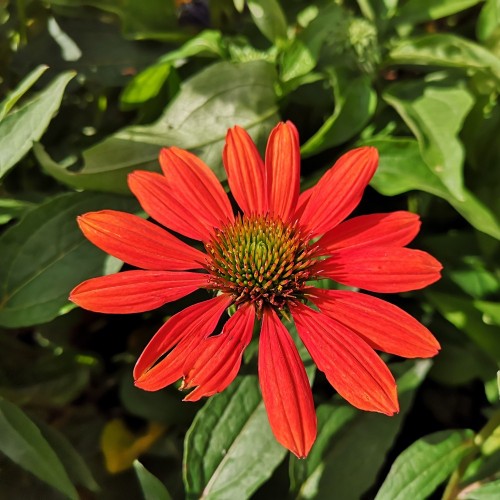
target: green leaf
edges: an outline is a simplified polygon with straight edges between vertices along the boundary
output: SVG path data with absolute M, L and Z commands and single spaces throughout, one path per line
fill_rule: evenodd
M 363 75 L 355 77 L 349 72 L 340 69 L 332 71 L 332 83 L 334 91 L 335 108 L 334 112 L 324 123 L 321 127 L 301 148 L 301 152 L 304 156 L 308 156 L 343 143 L 353 138 L 358 133 L 363 130 L 375 111 L 377 102 L 377 96 L 371 85 L 370 77 Z
M 388 475 L 377 494 L 376 500 L 406 500 L 410 498 L 414 500 L 424 500 L 457 468 L 461 461 L 474 447 L 473 441 L 474 433 L 469 430 L 445 430 L 427 436 L 418 440 L 400 454 L 393 464 Z
M 500 0 L 487 0 L 484 5 L 479 15 L 476 27 L 476 34 L 479 41 L 486 42 L 491 37 L 500 26 Z
M 101 274 L 107 255 L 95 247 L 83 237 L 76 223 L 76 217 L 86 212 L 102 209 L 133 209 L 137 206 L 134 200 L 123 197 L 82 193 L 76 193 L 59 196 L 41 205 L 30 212 L 16 225 L 4 232 L 0 239 L 0 282 L 3 286 L 0 290 L 0 325 L 11 327 L 25 326 L 47 322 L 60 314 L 62 308 L 68 304 L 68 295 L 71 289 L 83 280 Z
M 471 41 L 456 35 L 439 33 L 403 40 L 395 44 L 389 55 L 388 62 L 399 65 L 421 66 L 428 68 L 456 68 L 466 73 L 475 72 L 493 77 L 498 87 L 500 83 L 500 59 L 487 49 Z
M 14 219 L 19 218 L 35 206 L 34 204 L 26 201 L 6 198 L 0 198 L 0 225 L 9 222 Z
M 423 361 L 407 361 L 396 366 L 398 388 L 400 403 L 400 413 L 392 417 L 357 411 L 349 407 L 345 408 L 327 406 L 328 410 L 318 408 L 319 434 L 308 458 L 303 461 L 292 459 L 291 468 L 292 485 L 296 486 L 300 498 L 340 498 L 344 500 L 358 500 L 373 484 L 389 450 L 401 428 L 407 413 L 411 407 L 416 391 L 424 379 L 431 365 L 429 360 Z
M 428 291 L 424 293 L 437 310 L 451 323 L 457 328 L 467 334 L 474 342 L 495 359 L 500 359 L 500 339 L 497 326 L 485 323 L 482 312 L 475 308 L 473 303 L 467 298 L 440 292 Z
M 483 1 L 484 0 L 409 0 L 402 5 L 398 10 L 398 14 L 393 23 L 399 24 L 404 23 L 413 24 L 438 19 L 455 14 L 471 7 Z
M 73 446 L 66 437 L 62 434 L 54 427 L 42 422 L 36 422 L 44 437 L 55 452 L 63 464 L 71 481 L 75 484 L 81 485 L 93 492 L 98 492 L 100 489 L 93 476 L 84 459 Z
M 496 302 L 493 302 L 477 300 L 473 303 L 475 308 L 479 310 L 483 315 L 483 321 L 487 324 L 492 324 L 500 326 L 500 303 Z
M 271 42 L 276 43 L 278 40 L 287 38 L 287 23 L 285 15 L 278 1 L 279 0 L 247 0 L 247 5 L 253 20 L 263 35 L 267 37 Z
M 7 114 L 16 104 L 19 100 L 36 82 L 48 68 L 46 65 L 40 65 L 23 79 L 16 88 L 12 90 L 0 104 L 0 122 L 4 119 Z
M 38 141 L 45 131 L 54 115 L 59 108 L 64 91 L 68 83 L 74 76 L 74 72 L 67 72 L 60 75 L 43 91 L 19 108 L 7 115 L 0 123 L 0 178 L 16 164 L 32 147 L 34 141 Z M 37 74 L 28 76 L 28 82 L 21 83 L 21 88 L 29 84 Z
M 429 79 L 397 83 L 388 88 L 383 97 L 400 115 L 418 140 L 422 157 L 432 171 L 458 200 L 463 200 L 463 173 L 464 149 L 457 136 L 461 129 L 465 118 L 471 109 L 474 102 L 473 97 L 465 88 L 463 82 L 444 79 L 435 82 Z
M 226 178 L 221 161 L 221 155 L 227 129 L 237 124 L 247 129 L 258 143 L 265 141 L 271 128 L 278 120 L 274 89 L 276 77 L 273 65 L 260 61 L 235 64 L 225 62 L 217 63 L 198 73 L 184 84 L 179 93 L 157 122 L 151 125 L 130 127 L 122 130 L 102 142 L 83 152 L 83 168 L 77 173 L 67 170 L 68 164 L 56 164 L 41 147 L 34 148 L 35 154 L 45 170 L 59 180 L 73 187 L 113 192 L 128 192 L 126 181 L 127 174 L 136 169 L 158 170 L 158 155 L 161 147 L 175 146 L 191 150 L 210 165 L 220 179 Z
M 78 500 L 78 495 L 57 455 L 43 437 L 35 424 L 17 407 L 4 399 L 0 397 L 0 434 L 2 438 L 0 442 L 0 451 L 17 464 L 72 499 Z
M 181 424 L 191 421 L 198 409 L 198 405 L 192 404 L 187 404 L 180 399 L 178 391 L 171 388 L 167 388 L 161 391 L 150 392 L 134 387 L 131 370 L 127 370 L 122 376 L 120 383 L 120 398 L 125 409 L 131 414 L 142 418 L 146 420 L 169 424 Z
M 496 480 L 484 484 L 480 484 L 479 487 L 475 488 L 471 490 L 468 489 L 466 494 L 463 498 L 466 500 L 497 500 L 500 496 L 500 480 Z
M 84 6 L 90 6 L 117 15 L 120 19 L 122 23 L 122 31 L 127 38 L 141 39 L 150 38 L 163 41 L 178 40 L 186 36 L 180 31 L 178 25 L 178 19 L 176 13 L 176 3 L 172 1 L 154 0 L 48 0 L 49 4 L 72 8 Z M 80 13 L 80 20 L 83 16 Z
M 162 482 L 150 472 L 136 459 L 133 464 L 136 473 L 140 483 L 145 500 L 170 500 L 171 497 L 168 491 Z
M 165 56 L 161 57 L 157 63 L 147 68 L 141 72 L 130 81 L 123 91 L 121 97 L 121 103 L 130 106 L 135 106 L 155 97 L 158 93 L 169 76 L 171 71 L 172 64 L 180 59 L 187 58 L 197 55 L 221 57 L 225 56 L 225 51 L 223 45 L 222 36 L 219 31 L 210 30 L 206 30 L 188 41 L 179 49 L 168 52 Z
M 222 393 L 211 398 L 197 415 L 186 436 L 184 459 L 184 481 L 188 498 L 248 499 L 254 491 L 271 476 L 274 470 L 285 457 L 287 450 L 277 443 L 270 428 L 256 377 L 248 376 L 238 378 Z
M 456 199 L 436 174 L 422 159 L 418 143 L 413 139 L 385 137 L 387 138 L 376 138 L 363 142 L 364 145 L 371 145 L 378 149 L 380 157 L 379 166 L 371 184 L 376 190 L 385 195 L 390 196 L 417 189 L 441 197 L 447 201 L 472 225 L 477 229 L 500 240 L 500 225 L 493 214 L 471 193 L 463 188 L 463 200 Z

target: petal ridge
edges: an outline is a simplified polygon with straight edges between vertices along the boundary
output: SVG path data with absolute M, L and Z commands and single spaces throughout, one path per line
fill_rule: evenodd
M 111 255 L 131 265 L 149 270 L 175 270 L 202 269 L 207 255 L 183 242 L 160 227 L 133 214 L 111 210 L 104 210 L 96 212 L 90 212 L 78 217 L 77 222 L 85 237 L 102 250 Z
M 324 372 L 328 380 L 341 396 L 359 409 L 378 412 L 391 415 L 399 411 L 396 386 L 395 380 L 388 368 L 368 344 L 343 325 L 333 321 L 325 314 L 319 313 L 300 303 L 296 303 L 291 310 L 299 335 L 319 369 Z
M 258 370 L 261 389 L 270 424 L 276 439 L 298 457 L 303 458 L 307 456 L 316 437 L 317 425 L 313 399 L 311 390 L 304 366 L 296 347 L 287 329 L 281 322 L 273 309 L 267 308 L 264 312 L 259 344 Z

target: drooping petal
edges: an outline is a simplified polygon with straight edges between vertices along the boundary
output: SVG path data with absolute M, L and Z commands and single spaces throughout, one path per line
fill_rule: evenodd
M 166 180 L 165 177 L 157 173 L 144 171 L 135 171 L 128 175 L 128 186 L 137 199 L 144 210 L 154 219 L 166 227 L 195 240 L 205 240 L 209 238 L 210 231 L 196 213 L 191 212 L 190 206 L 179 205 L 177 200 L 172 195 L 172 189 Z
M 186 401 L 196 401 L 205 396 L 209 396 L 222 391 L 234 380 L 240 368 L 243 352 L 251 341 L 255 317 L 255 312 L 252 305 L 244 305 L 237 310 L 224 326 L 222 332 L 218 335 L 209 337 L 201 341 L 190 354 L 184 364 L 184 378 L 182 390 L 197 387 L 183 399 Z
M 160 227 L 137 216 L 128 213 L 110 210 L 87 213 L 77 218 L 79 226 L 86 238 L 101 249 L 131 265 L 150 270 L 176 270 L 201 269 L 206 259 L 206 255 L 181 241 Z
M 321 235 L 331 230 L 349 215 L 359 203 L 366 187 L 374 174 L 378 164 L 378 151 L 372 147 L 363 147 L 352 150 L 340 157 L 333 167 L 328 170 L 313 188 L 308 202 L 301 216 L 301 224 L 307 230 L 312 232 L 313 236 Z
M 322 275 L 345 285 L 364 289 L 375 292 L 389 293 L 402 292 L 421 289 L 440 279 L 441 264 L 429 254 L 419 250 L 404 248 L 383 246 L 347 249 L 334 252 L 332 257 L 319 263 L 317 267 L 322 269 Z
M 356 217 L 341 223 L 322 237 L 319 242 L 321 247 L 331 252 L 340 249 L 347 248 L 371 246 L 404 246 L 411 242 L 417 234 L 420 228 L 420 221 L 418 215 L 404 211 L 397 212 L 366 215 Z
M 223 161 L 227 174 L 229 187 L 235 199 L 242 211 L 246 214 L 264 215 L 268 212 L 267 190 L 265 179 L 264 163 L 253 141 L 247 132 L 241 128 L 237 126 L 227 131 L 226 142 L 223 152 Z
M 266 179 L 268 191 L 269 209 L 271 214 L 279 217 L 283 220 L 287 220 L 295 211 L 299 194 L 300 180 L 300 149 L 298 131 L 292 123 L 288 121 L 285 123 L 279 123 L 270 134 L 266 150 L 265 159 Z
M 390 371 L 369 345 L 350 330 L 339 323 L 332 320 L 324 314 L 315 311 L 301 304 L 295 304 L 291 310 L 299 335 L 319 369 L 324 372 L 328 380 L 342 397 L 359 409 L 378 412 L 391 415 L 399 411 L 395 381 Z
M 259 380 L 263 397 L 271 428 L 278 441 L 300 458 L 306 457 L 316 437 L 317 425 L 315 410 L 311 390 L 303 363 L 289 333 L 276 314 L 273 309 L 265 309 L 260 337 L 258 361 Z
M 152 271 L 132 270 L 90 279 L 80 284 L 72 290 L 69 299 L 82 308 L 96 312 L 118 314 L 135 313 L 148 311 L 185 296 L 202 287 L 207 286 L 207 275 L 193 272 L 159 271 Z
M 146 390 L 157 390 L 168 385 L 177 380 L 183 375 L 183 366 L 189 351 L 184 348 L 178 349 L 183 343 L 188 344 L 193 340 L 206 337 L 213 332 L 222 314 L 231 302 L 231 298 L 225 295 L 221 295 L 214 298 L 191 306 L 171 317 L 158 331 L 147 345 L 136 363 L 134 370 L 135 385 Z M 154 366 L 156 362 L 172 348 L 174 348 L 164 359 Z
M 424 358 L 431 357 L 437 354 L 440 348 L 439 343 L 427 328 L 403 310 L 388 302 L 362 293 L 346 291 L 316 289 L 313 293 L 313 301 L 325 315 L 341 323 L 365 340 L 372 348 L 407 358 Z

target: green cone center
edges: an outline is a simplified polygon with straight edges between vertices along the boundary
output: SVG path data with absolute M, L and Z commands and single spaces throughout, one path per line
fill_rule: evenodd
M 265 216 L 238 216 L 235 222 L 220 229 L 216 229 L 213 237 L 205 246 L 208 255 L 207 268 L 211 275 L 212 288 L 234 295 L 236 305 L 246 302 L 253 302 L 259 311 L 267 304 L 282 310 L 290 299 L 300 299 L 307 280 L 312 279 L 313 254 L 315 250 L 304 237 L 296 224 L 287 223 L 267 215 Z

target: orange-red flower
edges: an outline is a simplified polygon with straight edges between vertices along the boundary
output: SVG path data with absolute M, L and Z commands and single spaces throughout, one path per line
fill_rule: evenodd
M 358 408 L 391 415 L 399 410 L 394 378 L 375 350 L 410 358 L 435 356 L 440 346 L 426 328 L 398 307 L 367 294 L 350 291 L 326 290 L 311 286 L 311 280 L 325 279 L 374 292 L 401 292 L 423 288 L 439 279 L 442 265 L 426 252 L 405 248 L 421 227 L 418 216 L 405 211 L 361 216 L 344 221 L 358 204 L 377 167 L 378 155 L 375 148 L 365 147 L 347 152 L 311 189 L 299 194 L 300 169 L 299 138 L 293 123 L 280 123 L 271 133 L 263 162 L 250 136 L 238 126 L 228 131 L 223 157 L 231 192 L 241 211 L 234 215 L 228 196 L 212 171 L 192 153 L 173 147 L 160 151 L 161 174 L 137 170 L 129 176 L 129 187 L 147 213 L 160 224 L 195 241 L 191 247 L 157 225 L 130 214 L 113 211 L 90 212 L 77 219 L 85 236 L 102 250 L 140 269 L 87 280 L 72 291 L 70 299 L 84 308 L 103 313 L 134 313 L 148 311 L 204 287 L 213 297 L 193 305 L 172 316 L 151 339 L 134 368 L 135 385 L 146 390 L 158 390 L 182 378 L 182 389 L 192 389 L 184 400 L 194 401 L 224 390 L 236 376 L 257 322 L 260 330 L 258 365 L 260 386 L 272 429 L 278 441 L 299 457 L 306 457 L 316 437 L 316 418 L 311 389 L 298 351 L 280 317 L 292 316 L 301 339 L 317 365 L 340 395 Z M 235 311 L 218 334 L 213 334 L 221 317 L 231 305 Z

